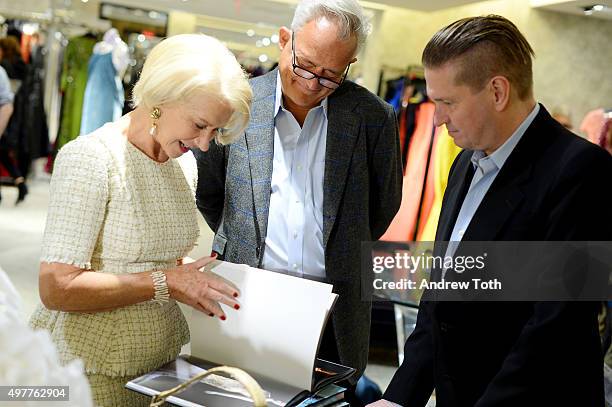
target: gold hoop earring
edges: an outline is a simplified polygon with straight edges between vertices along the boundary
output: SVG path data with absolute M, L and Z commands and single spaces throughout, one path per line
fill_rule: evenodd
M 161 111 L 158 107 L 154 107 L 150 113 L 150 116 L 153 121 L 153 122 L 149 130 L 149 134 L 154 137 L 157 133 L 157 129 L 158 125 L 157 121 L 161 116 Z

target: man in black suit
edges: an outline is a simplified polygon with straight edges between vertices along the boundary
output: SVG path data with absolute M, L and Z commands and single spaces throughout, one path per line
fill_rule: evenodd
M 611 187 L 601 181 L 612 173 L 612 158 L 601 149 L 576 136 L 554 121 L 543 106 L 535 101 L 532 89 L 532 48 L 513 23 L 498 15 L 458 20 L 433 35 L 422 55 L 429 97 L 436 103 L 435 125 L 445 125 L 458 146 L 464 148 L 451 168 L 435 241 L 612 241 Z M 415 330 L 405 344 L 405 358 L 381 400 L 370 406 L 424 407 L 435 388 L 437 407 L 603 406 L 602 354 L 597 327 L 597 304 L 588 302 L 461 302 L 422 301 Z

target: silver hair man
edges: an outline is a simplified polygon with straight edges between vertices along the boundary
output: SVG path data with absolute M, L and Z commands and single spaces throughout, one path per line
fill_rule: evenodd
M 356 0 L 304 0 L 299 3 L 296 9 L 293 20 L 290 28 L 297 33 L 305 24 L 314 19 L 325 17 L 336 22 L 339 27 L 339 38 L 344 40 L 348 38 L 352 35 L 356 35 L 358 44 L 355 54 L 357 54 L 362 50 L 371 31 L 371 25 L 362 8 Z

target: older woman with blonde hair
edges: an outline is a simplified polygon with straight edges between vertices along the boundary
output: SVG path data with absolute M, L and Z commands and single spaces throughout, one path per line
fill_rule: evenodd
M 191 149 L 208 150 L 209 142 L 228 144 L 244 131 L 249 119 L 252 94 L 245 74 L 233 55 L 216 39 L 200 34 L 186 34 L 166 38 L 150 52 L 133 93 L 134 111 L 64 146 L 57 156 L 50 188 L 50 201 L 41 257 L 39 284 L 42 303 L 31 318 L 31 326 L 50 330 L 64 364 L 78 357 L 83 360 L 96 406 L 118 406 L 147 405 L 147 399 L 123 388 L 126 382 L 175 358 L 183 345 L 189 341 L 188 327 L 176 300 L 214 317 L 226 320 L 223 304 L 229 309 L 239 309 L 237 288 L 227 281 L 201 269 L 215 258 L 206 256 L 188 264 L 182 260 L 194 246 L 199 233 L 194 195 L 197 182 L 197 168 Z

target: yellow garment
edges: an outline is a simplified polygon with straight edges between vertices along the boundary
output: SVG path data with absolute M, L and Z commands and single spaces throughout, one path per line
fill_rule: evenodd
M 439 133 L 433 154 L 434 164 L 434 188 L 435 198 L 423 232 L 416 239 L 420 241 L 434 241 L 441 210 L 442 202 L 445 190 L 447 185 L 450 169 L 456 157 L 462 149 L 455 145 L 454 141 L 449 135 L 446 127 L 443 127 Z

